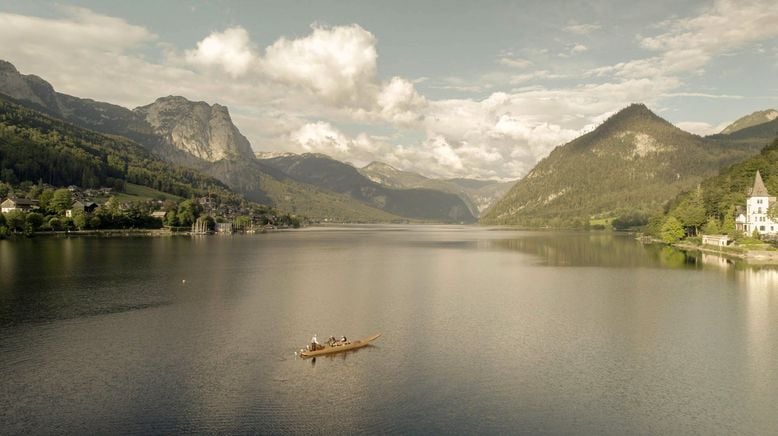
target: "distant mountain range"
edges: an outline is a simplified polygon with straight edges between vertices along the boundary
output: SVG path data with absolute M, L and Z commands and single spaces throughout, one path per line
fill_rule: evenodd
M 47 178 L 74 181 L 77 167 L 85 171 L 80 178 L 91 183 L 121 179 L 181 193 L 228 187 L 245 198 L 317 220 L 372 222 L 422 221 L 429 222 L 473 222 L 480 216 L 482 223 L 550 227 L 583 225 L 594 217 L 613 217 L 636 211 L 650 213 L 658 210 L 679 193 L 693 187 L 722 168 L 754 155 L 778 135 L 778 110 L 761 111 L 739 119 L 718 134 L 704 138 L 682 131 L 638 103 L 622 110 L 593 131 L 555 149 L 517 183 L 464 179 L 433 179 L 376 161 L 360 169 L 319 154 L 254 153 L 250 144 L 233 123 L 226 106 L 191 101 L 181 96 L 168 96 L 132 110 L 120 106 L 59 93 L 41 77 L 20 74 L 12 64 L 0 60 L 0 86 L 4 107 L 25 130 L 39 131 L 18 117 L 24 114 L 44 124 L 68 130 L 73 138 L 84 137 L 99 145 L 95 134 L 102 134 L 117 147 L 93 155 L 99 147 L 86 146 L 82 153 L 70 148 L 62 159 L 75 162 L 60 176 L 51 162 L 13 152 L 14 158 L 46 168 Z M 176 178 L 138 176 L 140 168 L 124 163 L 121 171 L 99 160 L 110 154 L 116 166 L 123 146 L 128 149 L 134 163 L 146 161 L 151 168 L 165 168 Z M 27 146 L 54 157 L 54 144 L 43 139 Z M 97 161 L 79 160 L 79 153 L 96 156 Z M 26 143 L 20 138 L 12 137 L 11 144 Z
M 729 125 L 720 132 L 721 134 L 728 135 L 747 128 L 771 122 L 778 119 L 778 110 L 772 109 L 767 109 L 769 110 L 758 111 L 740 118 Z
M 352 166 L 333 159 L 324 154 L 285 155 L 259 161 L 277 169 L 295 180 L 323 188 L 330 191 L 345 194 L 361 202 L 393 214 L 422 220 L 473 223 L 476 219 L 460 196 L 439 190 L 418 188 L 400 189 L 377 183 L 365 176 Z
M 635 211 L 655 212 L 681 191 L 687 190 L 716 173 L 721 168 L 754 155 L 767 143 L 747 132 L 764 124 L 736 130 L 731 134 L 705 138 L 685 132 L 656 115 L 643 105 L 633 104 L 614 115 L 593 131 L 555 149 L 540 162 L 482 217 L 482 222 L 489 224 L 511 224 L 531 226 L 565 226 L 586 224 L 593 216 L 612 217 Z M 742 140 L 736 140 L 739 134 L 743 135 Z
M 411 189 L 416 188 L 429 189 L 452 193 L 463 199 L 474 216 L 478 216 L 501 198 L 513 185 L 516 181 L 504 182 L 493 180 L 459 179 L 432 179 L 413 172 L 403 171 L 381 162 L 373 162 L 357 171 L 375 182 L 390 187 L 401 189 Z
M 476 218 L 462 198 L 447 191 L 397 188 L 376 184 L 363 176 L 350 166 L 328 158 L 316 160 L 311 169 L 328 168 L 323 174 L 303 174 L 276 161 L 264 162 L 255 158 L 251 145 L 232 122 L 227 108 L 218 104 L 210 105 L 204 102 L 194 102 L 179 96 L 162 97 L 150 104 L 132 110 L 108 103 L 70 96 L 56 91 L 48 82 L 34 75 L 22 75 L 10 62 L 0 61 L 0 93 L 10 97 L 11 101 L 82 128 L 109 135 L 127 138 L 168 162 L 189 167 L 220 180 L 249 199 L 315 219 L 339 221 L 378 222 L 413 220 L 444 222 L 474 222 Z M 342 172 L 348 173 L 355 186 L 344 186 Z M 327 166 L 318 165 L 326 160 Z

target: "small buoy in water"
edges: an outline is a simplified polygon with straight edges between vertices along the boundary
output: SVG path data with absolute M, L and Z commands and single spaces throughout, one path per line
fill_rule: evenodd
M 186 284 L 184 283 L 186 283 L 186 279 L 182 279 L 182 283 Z

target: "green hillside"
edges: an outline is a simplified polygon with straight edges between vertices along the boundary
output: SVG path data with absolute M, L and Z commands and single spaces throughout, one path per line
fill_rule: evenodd
M 195 170 L 169 164 L 152 155 L 142 147 L 127 139 L 110 137 L 71 125 L 18 105 L 0 95 L 0 180 L 13 184 L 23 181 L 40 181 L 55 186 L 77 185 L 86 188 L 106 186 L 123 190 L 126 183 L 144 186 L 165 193 L 185 198 L 210 192 L 225 199 L 239 200 L 239 196 L 230 191 L 224 184 Z
M 638 213 L 646 215 L 660 211 L 664 204 L 682 191 L 690 189 L 706 178 L 716 174 L 720 168 L 744 159 L 758 152 L 759 146 L 750 143 L 736 144 L 722 140 L 709 140 L 683 131 L 653 113 L 643 105 L 633 104 L 611 117 L 595 130 L 555 149 L 510 190 L 506 196 L 486 213 L 481 222 L 488 224 L 502 224 L 557 227 L 582 226 L 595 216 L 620 216 Z
M 775 196 L 778 192 L 778 138 L 768 145 L 757 155 L 735 164 L 721 171 L 721 173 L 702 182 L 699 188 L 681 194 L 674 198 L 668 207 L 667 216 L 676 216 L 685 227 L 700 227 L 712 217 L 721 228 L 727 218 L 733 218 L 734 211 L 739 207 L 745 208 L 746 199 L 754 182 L 755 175 L 758 169 L 769 193 Z M 694 217 L 685 213 L 690 204 L 700 203 L 705 212 L 701 211 Z

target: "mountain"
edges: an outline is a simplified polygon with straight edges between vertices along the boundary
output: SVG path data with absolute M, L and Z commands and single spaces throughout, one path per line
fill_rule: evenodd
M 770 109 L 762 111 L 758 111 L 738 119 L 729 125 L 720 132 L 722 134 L 731 134 L 740 130 L 769 122 L 778 119 L 778 111 L 774 109 Z
M 17 104 L 84 129 L 108 135 L 121 143 L 134 142 L 159 158 L 182 167 L 170 166 L 164 168 L 188 168 L 188 172 L 214 177 L 248 199 L 273 206 L 317 220 L 327 220 L 343 222 L 397 222 L 405 219 L 361 203 L 347 196 L 295 181 L 276 169 L 263 165 L 255 160 L 249 142 L 232 123 L 227 109 L 217 104 L 211 105 L 173 96 L 157 99 L 154 103 L 132 110 L 108 103 L 75 97 L 57 92 L 48 82 L 34 75 L 22 75 L 11 63 L 0 60 L 0 93 L 8 96 L 7 102 Z M 68 184 L 82 184 L 68 174 Z M 48 168 L 57 161 L 37 163 Z M 56 178 L 55 169 L 51 169 L 52 177 Z
M 55 91 L 51 84 L 36 75 L 23 75 L 10 63 L 0 59 L 0 93 L 10 97 L 22 105 L 73 124 L 80 127 L 107 134 L 123 136 L 140 144 L 149 149 L 154 149 L 163 145 L 160 137 L 154 133 L 153 128 L 146 122 L 142 116 L 126 108 L 108 103 L 75 97 Z
M 375 182 L 392 188 L 405 189 L 421 188 L 441 191 L 458 195 L 465 203 L 472 214 L 478 216 L 506 193 L 515 182 L 502 182 L 491 180 L 461 179 L 431 179 L 416 173 L 400 170 L 381 162 L 373 162 L 357 171 Z
M 353 167 L 324 155 L 308 153 L 300 155 L 288 155 L 260 160 L 261 163 L 274 167 L 295 180 L 335 192 L 345 194 L 370 206 L 398 216 L 420 220 L 451 222 L 474 222 L 475 218 L 461 198 L 455 194 L 429 189 L 397 189 L 386 187 L 367 178 Z
M 770 143 L 774 138 L 778 136 L 778 118 L 735 130 L 730 133 L 713 135 L 706 137 L 708 139 L 720 142 L 720 143 L 738 146 L 747 146 L 760 147 Z
M 241 193 L 251 200 L 266 204 L 270 204 L 279 209 L 295 214 L 302 215 L 317 221 L 342 222 L 365 222 L 369 223 L 390 222 L 405 222 L 408 218 L 401 217 L 360 202 L 344 194 L 328 191 L 312 185 L 295 180 L 277 169 L 255 160 L 230 160 L 224 159 L 203 167 L 204 172 L 224 182 L 233 189 Z
M 759 145 L 734 143 L 730 141 L 702 138 L 679 129 L 655 114 L 642 104 L 633 104 L 612 116 L 596 129 L 562 146 L 557 147 L 509 191 L 507 195 L 488 211 L 481 221 L 487 224 L 512 224 L 532 226 L 564 226 L 586 224 L 593 215 L 614 216 L 635 211 L 650 212 L 659 210 L 662 205 L 680 192 L 691 188 L 723 167 L 744 159 L 758 152 Z
M 51 84 L 35 75 L 22 75 L 11 63 L 0 60 L 0 92 L 14 99 L 18 103 L 81 127 L 112 135 L 125 136 L 170 161 L 190 165 L 197 164 L 197 159 L 212 162 L 225 158 L 253 158 L 253 152 L 248 141 L 232 122 L 227 108 L 218 104 L 210 105 L 204 102 L 193 102 L 178 96 L 163 97 L 150 104 L 132 110 L 108 103 L 75 97 L 55 91 Z
M 218 196 L 225 200 L 239 202 L 241 198 L 219 181 L 194 170 L 166 162 L 127 138 L 111 137 L 67 123 L 14 103 L 11 99 L 0 96 L 0 179 L 8 183 L 33 182 L 41 181 L 56 186 L 79 185 L 86 188 L 105 186 L 121 189 L 126 182 L 145 186 L 167 193 L 186 198 L 208 194 Z
M 193 156 L 206 161 L 213 162 L 223 159 L 254 159 L 254 154 L 248 141 L 232 122 L 227 108 L 218 104 L 210 105 L 204 102 L 194 102 L 179 96 L 170 96 L 157 99 L 154 103 L 134 109 L 134 113 L 140 115 L 165 142 Z

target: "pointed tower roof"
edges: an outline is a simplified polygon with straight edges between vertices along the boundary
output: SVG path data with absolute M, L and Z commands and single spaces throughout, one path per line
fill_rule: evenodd
M 760 174 L 759 170 L 757 170 L 753 187 L 751 193 L 751 197 L 768 197 L 769 194 L 764 184 Z

